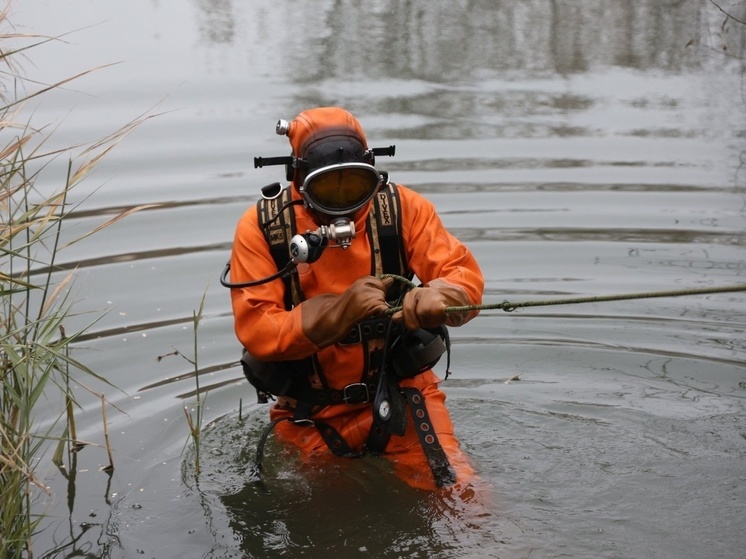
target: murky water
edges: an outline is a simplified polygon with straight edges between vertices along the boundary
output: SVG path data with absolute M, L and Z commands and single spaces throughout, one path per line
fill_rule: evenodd
M 76 291 L 83 322 L 110 308 L 75 355 L 118 387 L 92 385 L 123 411 L 107 409 L 116 470 L 110 476 L 98 469 L 108 461 L 104 449 L 91 445 L 78 454 L 69 481 L 44 461 L 38 466 L 56 493 L 48 502 L 49 521 L 36 540 L 36 555 L 48 557 L 553 557 L 741 557 L 746 546 L 746 293 L 737 293 L 486 312 L 453 334 L 453 375 L 445 385 L 456 427 L 485 484 L 474 502 L 421 493 L 404 486 L 379 459 L 306 464 L 271 439 L 266 450 L 264 483 L 257 483 L 249 469 L 266 416 L 235 364 L 238 355 L 227 294 L 216 279 L 229 254 L 234 225 L 264 184 L 283 178 L 277 169 L 252 169 L 253 156 L 283 155 L 289 148 L 274 132 L 274 123 L 313 105 L 341 104 L 360 117 L 372 145 L 397 144 L 397 157 L 379 163 L 396 180 L 432 198 L 450 229 L 473 249 L 487 277 L 487 303 L 730 285 L 746 282 L 746 221 L 744 28 L 708 1 L 332 2 L 198 0 L 137 2 L 24 0 L 13 7 L 19 29 L 49 34 L 75 31 L 60 41 L 32 50 L 27 71 L 35 79 L 51 83 L 94 66 L 117 62 L 44 97 L 35 108 L 34 123 L 58 125 L 50 146 L 95 141 L 144 113 L 154 114 L 108 156 L 80 192 L 89 193 L 69 234 L 84 232 L 125 207 L 159 203 L 64 251 L 62 261 L 79 269 Z M 198 340 L 201 387 L 208 386 L 201 475 L 196 477 L 183 407 L 195 407 L 193 368 L 180 357 L 157 358 L 176 349 L 192 356 L 192 317 L 206 294 Z M 81 389 L 80 437 L 103 444 L 99 401 Z M 42 183 L 52 187 L 66 161 L 50 165 Z M 718 3 L 746 21 L 743 1 Z

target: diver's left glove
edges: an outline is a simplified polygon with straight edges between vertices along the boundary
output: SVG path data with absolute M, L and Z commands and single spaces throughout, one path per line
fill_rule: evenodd
M 403 322 L 406 329 L 413 331 L 419 328 L 434 328 L 442 325 L 453 326 L 459 326 L 467 321 L 472 313 L 466 312 L 445 312 L 446 307 L 471 305 L 471 303 L 465 291 L 460 287 L 449 283 L 441 279 L 435 279 L 425 287 L 416 287 L 405 294 L 402 304 L 402 310 L 394 314 L 391 318 L 396 322 Z

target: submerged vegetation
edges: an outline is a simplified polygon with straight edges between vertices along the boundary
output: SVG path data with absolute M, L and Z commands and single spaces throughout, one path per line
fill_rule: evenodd
M 44 510 L 39 498 L 50 491 L 37 474 L 37 466 L 48 451 L 57 447 L 51 458 L 64 475 L 72 456 L 87 444 L 77 438 L 74 415 L 77 403 L 73 387 L 83 387 L 101 400 L 103 426 L 109 462 L 105 469 L 114 468 L 106 427 L 106 409 L 109 404 L 104 395 L 86 387 L 86 378 L 108 385 L 107 381 L 73 357 L 75 341 L 100 318 L 96 316 L 81 328 L 69 330 L 71 319 L 76 316 L 73 291 L 75 272 L 62 271 L 58 261 L 63 250 L 143 207 L 131 208 L 110 218 L 93 229 L 70 239 L 65 227 L 80 201 L 73 198 L 74 191 L 107 153 L 148 116 L 138 118 L 107 137 L 88 145 L 54 149 L 46 148 L 51 133 L 45 128 L 34 128 L 27 114 L 31 101 L 97 69 L 92 69 L 53 84 L 40 84 L 24 79 L 22 63 L 35 47 L 58 39 L 16 33 L 8 20 L 8 6 L 0 12 L 0 60 L 2 76 L 0 83 L 0 501 L 0 558 L 33 557 L 32 537 L 43 518 Z M 52 161 L 66 160 L 65 171 L 54 177 Z M 39 417 L 46 419 L 42 428 L 36 425 Z

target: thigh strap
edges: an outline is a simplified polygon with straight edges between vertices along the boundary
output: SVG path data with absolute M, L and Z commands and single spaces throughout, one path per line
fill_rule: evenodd
M 402 388 L 409 405 L 414 426 L 434 477 L 436 485 L 440 487 L 451 485 L 456 482 L 456 475 L 442 446 L 439 441 L 425 405 L 425 399 L 418 389 L 412 387 Z

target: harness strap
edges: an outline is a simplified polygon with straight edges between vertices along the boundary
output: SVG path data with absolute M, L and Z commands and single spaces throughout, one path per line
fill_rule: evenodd
M 374 420 L 373 424 L 369 433 L 365 446 L 366 451 L 374 455 L 378 455 L 383 454 L 392 434 L 386 430 L 383 425 Z
M 252 475 L 259 478 L 263 470 L 263 463 L 264 449 L 270 435 L 277 425 L 283 421 L 290 421 L 297 425 L 304 424 L 312 425 L 316 427 L 330 450 L 337 456 L 350 458 L 361 457 L 364 453 L 353 451 L 336 429 L 324 422 L 315 421 L 307 419 L 300 419 L 288 417 L 283 417 L 275 419 L 266 426 L 261 435 L 257 447 L 254 464 L 251 470 Z
M 285 187 L 277 197 L 269 199 L 261 198 L 257 205 L 258 221 L 264 232 L 265 237 L 278 270 L 282 270 L 290 260 L 289 248 L 290 240 L 295 233 L 296 227 L 293 206 L 289 205 L 292 200 L 292 191 L 291 187 Z M 297 274 L 292 274 L 282 279 L 285 285 L 284 303 L 286 308 L 290 309 L 300 303 L 303 298 Z
M 454 484 L 456 480 L 456 475 L 445 452 L 440 444 L 424 402 L 424 398 L 418 389 L 412 387 L 402 388 L 409 404 L 414 427 L 426 456 L 437 486 L 441 487 Z
M 372 248 L 372 260 L 371 275 L 378 277 L 383 274 L 397 274 L 410 279 L 414 276 L 407 265 L 407 258 L 401 233 L 402 223 L 400 200 L 399 194 L 395 183 L 388 182 L 376 195 L 370 209 L 368 221 L 368 231 L 369 241 Z
M 385 317 L 376 317 L 363 320 L 353 326 L 345 337 L 337 343 L 341 345 L 349 345 L 376 339 L 385 339 L 388 326 L 391 318 L 387 316 Z M 400 325 L 396 324 L 392 326 L 394 335 L 398 335 L 403 329 Z
M 352 450 L 339 432 L 327 423 L 319 421 L 312 421 L 318 430 L 331 452 L 337 456 L 349 458 L 358 458 L 363 456 L 365 452 L 357 452 Z

